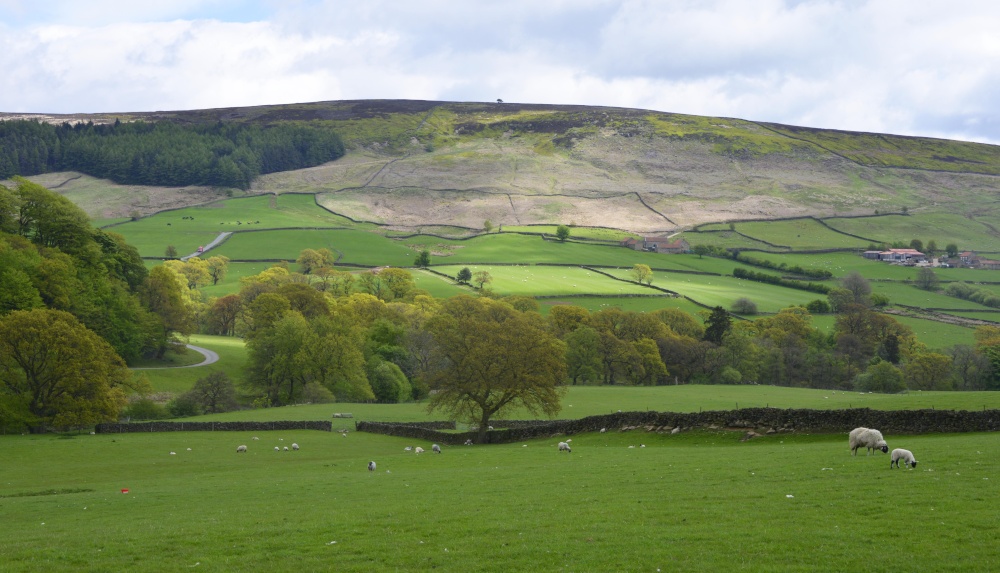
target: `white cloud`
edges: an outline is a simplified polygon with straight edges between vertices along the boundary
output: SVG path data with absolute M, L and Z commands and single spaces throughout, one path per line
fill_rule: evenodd
M 0 68 L 5 70 L 6 89 L 0 90 L 0 110 L 49 112 L 177 109 L 341 99 L 388 98 L 527 101 L 636 107 L 823 127 L 1000 141 L 1000 118 L 994 101 L 1000 81 L 1000 5 L 969 0 L 940 3 L 930 0 L 679 0 L 670 2 L 593 0 L 479 2 L 452 0 L 418 2 L 325 0 L 289 2 L 222 0 L 184 0 L 173 3 L 138 3 L 127 0 L 101 0 L 87 4 L 58 0 L 43 10 L 17 0 L 0 0 L 0 21 Z

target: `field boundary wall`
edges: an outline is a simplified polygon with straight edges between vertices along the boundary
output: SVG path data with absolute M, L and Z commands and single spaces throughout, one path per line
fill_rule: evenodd
M 932 409 L 888 411 L 867 409 L 821 410 L 801 409 L 748 408 L 728 411 L 709 411 L 692 413 L 656 412 L 622 412 L 573 420 L 559 420 L 513 424 L 509 421 L 496 421 L 494 429 L 486 432 L 484 443 L 510 443 L 532 439 L 601 431 L 635 431 L 668 432 L 678 427 L 684 430 L 695 428 L 755 431 L 761 433 L 808 432 L 813 433 L 848 433 L 851 429 L 862 426 L 876 428 L 888 436 L 898 434 L 952 433 L 1000 431 L 1000 410 L 962 411 Z M 445 444 L 456 445 L 478 440 L 478 432 L 444 432 L 402 423 L 358 421 L 355 426 L 358 431 L 419 439 Z M 504 429 L 497 429 L 501 423 L 512 426 Z
M 128 423 L 104 423 L 96 425 L 95 434 L 119 433 L 156 432 L 189 431 L 246 431 L 309 430 L 332 431 L 332 421 L 285 421 L 263 422 L 244 421 L 216 422 L 172 422 L 156 421 L 154 422 Z

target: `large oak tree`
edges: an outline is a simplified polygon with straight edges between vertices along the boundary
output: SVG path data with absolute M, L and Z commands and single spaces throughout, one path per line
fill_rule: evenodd
M 434 337 L 440 366 L 428 376 L 432 393 L 428 410 L 443 410 L 455 419 L 477 424 L 479 429 L 478 441 L 484 441 L 490 420 L 521 406 L 536 415 L 542 413 L 553 416 L 559 412 L 564 388 L 560 386 L 566 375 L 565 345 L 548 331 L 544 319 L 536 313 L 519 312 L 504 302 L 462 295 L 445 301 L 439 314 L 428 320 L 426 328 Z
M 0 412 L 6 419 L 1 425 L 23 424 L 35 433 L 49 427 L 79 427 L 116 419 L 125 402 L 125 389 L 131 377 L 124 362 L 104 339 L 88 329 L 69 313 L 57 310 L 35 309 L 28 311 L 15 311 L 0 319 Z

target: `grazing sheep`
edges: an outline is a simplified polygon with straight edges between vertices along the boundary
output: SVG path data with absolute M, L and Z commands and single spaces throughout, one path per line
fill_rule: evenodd
M 254 436 L 252 439 L 252 440 L 257 441 L 259 440 L 259 437 Z
M 247 451 L 247 446 L 245 445 L 241 445 L 236 448 L 237 453 L 246 453 Z
M 289 451 L 289 449 L 286 445 L 283 449 L 285 451 Z
M 678 427 L 674 427 L 671 431 L 671 434 L 677 434 L 681 432 L 681 430 L 679 426 Z
M 276 451 L 280 451 L 280 448 L 277 446 L 275 446 L 274 449 Z
M 558 445 L 558 451 L 565 451 L 569 453 L 571 453 L 571 449 L 570 445 L 566 442 L 559 442 Z
M 376 464 L 374 461 L 370 461 L 368 465 L 368 471 L 370 472 L 374 472 L 376 469 Z
M 416 447 L 415 449 L 415 453 L 418 454 L 425 452 L 423 451 L 425 450 L 421 447 Z
M 908 466 L 912 468 L 916 467 L 917 463 L 911 451 L 897 448 L 892 451 L 891 456 L 890 469 L 895 463 L 895 467 L 899 468 L 899 462 L 901 459 L 904 463 L 904 466 Z
M 606 428 L 601 428 L 600 433 L 604 433 L 606 432 Z
M 464 444 L 464 445 L 469 446 L 473 445 L 473 441 L 471 439 L 467 439 Z
M 413 450 L 413 448 L 409 446 L 408 446 L 404 448 L 405 449 L 403 450 L 408 452 Z
M 296 451 L 299 450 L 299 446 L 296 442 L 291 445 L 291 449 Z
M 441 449 L 439 445 L 437 444 L 433 444 L 431 449 L 432 449 L 433 452 L 441 454 Z
M 872 454 L 876 450 L 880 450 L 884 453 L 888 453 L 888 447 L 881 433 L 877 430 L 862 427 L 858 427 L 851 431 L 849 435 L 849 444 L 853 455 L 856 455 L 856 450 L 863 446 L 865 447 L 868 455 Z

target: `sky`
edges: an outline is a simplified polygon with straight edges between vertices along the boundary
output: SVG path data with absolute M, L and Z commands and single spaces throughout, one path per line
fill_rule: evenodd
M 287 0 L 0 0 L 0 112 L 77 113 L 176 110 L 368 98 L 600 105 L 766 121 L 813 127 L 949 138 L 1000 144 L 1000 2 L 987 0 Z

